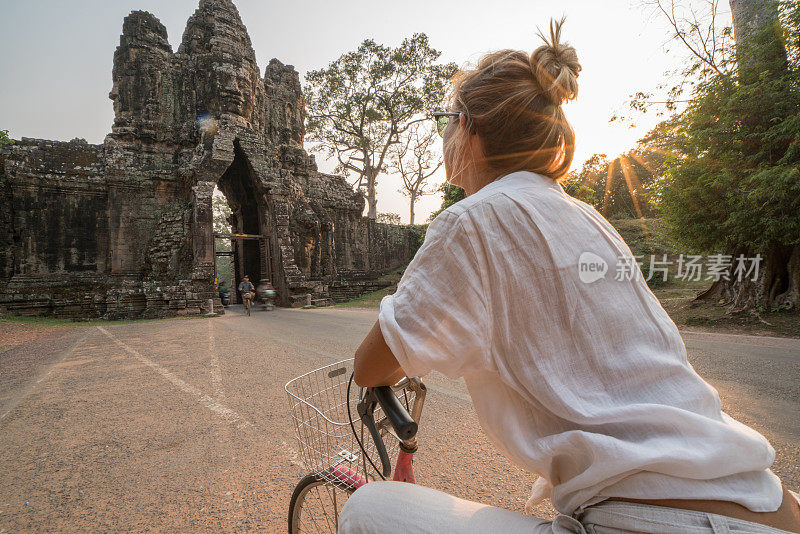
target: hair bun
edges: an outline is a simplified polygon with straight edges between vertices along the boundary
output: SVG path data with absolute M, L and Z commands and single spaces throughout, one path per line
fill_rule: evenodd
M 578 93 L 577 77 L 581 69 L 575 49 L 567 43 L 560 43 L 561 28 L 566 19 L 562 18 L 559 22 L 551 19 L 550 26 L 550 41 L 539 30 L 539 36 L 546 42 L 530 55 L 530 65 L 533 78 L 542 90 L 545 96 L 555 105 L 560 105 L 564 102 L 576 98 Z

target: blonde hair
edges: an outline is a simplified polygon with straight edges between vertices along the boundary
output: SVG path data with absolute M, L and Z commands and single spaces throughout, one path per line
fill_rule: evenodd
M 540 31 L 539 36 L 546 42 L 529 55 L 523 51 L 503 50 L 485 55 L 473 69 L 459 71 L 453 79 L 452 110 L 464 113 L 468 133 L 478 133 L 484 144 L 483 161 L 491 171 L 505 174 L 525 170 L 545 175 L 557 180 L 565 176 L 572 162 L 575 148 L 575 135 L 561 107 L 562 103 L 576 98 L 578 91 L 577 77 L 581 69 L 575 49 L 560 39 L 564 18 L 559 21 L 551 20 L 549 41 Z

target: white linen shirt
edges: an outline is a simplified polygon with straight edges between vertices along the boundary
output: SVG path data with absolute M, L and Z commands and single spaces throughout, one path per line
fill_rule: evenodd
M 395 294 L 383 298 L 378 319 L 385 341 L 408 376 L 421 376 L 434 369 L 452 378 L 464 377 L 481 426 L 492 442 L 516 464 L 542 477 L 539 498 L 550 497 L 557 511 L 567 515 L 612 496 L 645 499 L 706 499 L 732 501 L 758 512 L 776 511 L 782 502 L 782 484 L 770 469 L 776 453 L 765 437 L 722 412 L 718 392 L 701 378 L 687 361 L 685 347 L 677 328 L 648 287 L 627 245 L 612 226 L 592 207 L 566 194 L 556 181 L 534 173 L 518 172 L 503 176 L 441 213 L 429 226 L 424 243 L 406 269 Z

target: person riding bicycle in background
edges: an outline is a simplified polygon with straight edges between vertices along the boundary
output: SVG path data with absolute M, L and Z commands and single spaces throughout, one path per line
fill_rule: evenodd
M 575 49 L 560 40 L 562 22 L 551 22 L 550 40 L 531 54 L 506 49 L 485 55 L 474 68 L 455 75 L 449 112 L 436 114 L 443 137 L 447 181 L 465 189 L 466 198 L 443 211 L 430 225 L 424 242 L 405 272 L 394 294 L 382 298 L 378 320 L 355 353 L 355 382 L 362 386 L 391 385 L 404 376 L 422 376 L 435 369 L 451 378 L 464 377 L 482 428 L 493 443 L 512 461 L 538 476 L 529 505 L 549 497 L 560 515 L 551 521 L 463 500 L 429 488 L 390 481 L 365 484 L 347 500 L 340 517 L 340 533 L 384 532 L 577 532 L 696 532 L 800 532 L 800 501 L 770 469 L 776 453 L 764 436 L 722 412 L 718 392 L 701 378 L 687 361 L 685 346 L 677 328 L 648 287 L 637 266 L 633 277 L 616 277 L 613 266 L 622 260 L 636 266 L 635 258 L 616 230 L 592 207 L 566 194 L 558 182 L 566 176 L 575 151 L 575 136 L 561 105 L 577 96 L 580 67 Z M 598 278 L 580 278 L 580 263 L 587 257 L 605 269 Z
M 255 286 L 251 283 L 248 275 L 244 275 L 238 287 L 240 293 L 243 300 L 252 300 L 254 295 Z

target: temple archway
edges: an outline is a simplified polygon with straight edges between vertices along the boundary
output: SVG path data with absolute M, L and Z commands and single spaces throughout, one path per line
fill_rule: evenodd
M 236 289 L 246 274 L 255 286 L 262 278 L 274 283 L 278 280 L 277 263 L 273 257 L 274 233 L 270 206 L 254 171 L 239 143 L 236 139 L 233 144 L 234 148 L 234 158 L 228 168 L 217 181 L 217 188 L 224 196 L 232 212 L 228 218 L 229 230 L 228 235 L 217 233 L 215 237 L 230 240 L 232 280 L 231 295 L 235 302 L 240 301 Z

